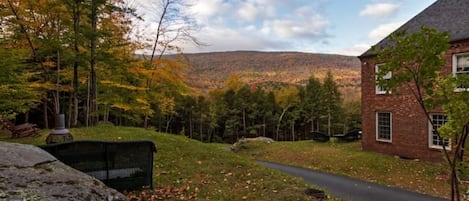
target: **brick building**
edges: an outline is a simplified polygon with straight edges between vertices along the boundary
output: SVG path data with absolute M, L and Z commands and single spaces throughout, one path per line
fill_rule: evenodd
M 358 57 L 361 61 L 362 91 L 362 129 L 363 133 L 362 144 L 363 149 L 406 158 L 419 159 L 430 161 L 442 161 L 443 157 L 441 150 L 443 145 L 448 145 L 449 141 L 440 139 L 435 134 L 424 113 L 412 94 L 404 89 L 399 89 L 399 93 L 386 93 L 386 89 L 377 86 L 375 74 L 381 66 L 374 61 L 376 54 L 369 50 Z M 396 31 L 406 30 L 410 33 L 418 31 L 422 25 L 442 31 L 448 31 L 450 35 L 450 48 L 445 57 L 445 67 L 443 71 L 449 75 L 469 74 L 469 0 L 438 0 L 402 26 Z M 446 123 L 446 116 L 440 111 L 433 111 L 431 115 L 433 123 L 438 126 Z M 388 37 L 376 44 L 382 47 L 388 45 Z M 393 76 L 390 72 L 387 77 Z

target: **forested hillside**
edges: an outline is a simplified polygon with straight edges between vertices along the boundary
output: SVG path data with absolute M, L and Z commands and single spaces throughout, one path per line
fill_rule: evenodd
M 29 122 L 36 124 L 41 128 L 54 128 L 54 117 L 64 113 L 67 127 L 90 127 L 103 123 L 150 128 L 164 132 L 184 135 L 206 142 L 235 142 L 242 137 L 266 136 L 279 140 L 301 140 L 310 138 L 310 131 L 317 130 L 332 134 L 360 127 L 359 94 L 359 64 L 357 58 L 334 55 L 283 52 L 272 53 L 254 52 L 239 52 L 192 54 L 187 55 L 180 51 L 174 56 L 165 56 L 169 50 L 181 50 L 162 37 L 152 37 L 136 41 L 132 40 L 132 23 L 140 18 L 133 15 L 134 9 L 123 3 L 107 1 L 96 3 L 88 1 L 65 2 L 50 0 L 39 2 L 22 0 L 17 3 L 0 1 L 0 24 L 4 25 L 0 31 L 0 116 L 16 123 Z M 154 49 L 153 55 L 137 57 L 134 53 L 141 48 Z M 166 34 L 164 26 L 156 34 Z
M 245 82 L 249 84 L 264 85 L 272 85 L 279 82 L 294 84 L 305 85 L 309 77 L 312 75 L 322 80 L 330 69 L 341 89 L 342 94 L 348 99 L 359 99 L 360 75 L 360 63 L 357 57 L 326 54 L 318 54 L 294 52 L 265 52 L 243 51 L 236 52 L 222 52 L 212 53 L 186 54 L 185 57 L 189 62 L 191 67 L 186 70 L 186 76 L 189 85 L 203 93 L 222 87 L 227 79 L 230 75 L 236 74 Z

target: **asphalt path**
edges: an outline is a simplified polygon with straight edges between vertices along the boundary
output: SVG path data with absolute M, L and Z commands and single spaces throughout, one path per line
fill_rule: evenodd
M 347 177 L 334 175 L 315 171 L 303 168 L 291 166 L 275 163 L 263 161 L 256 161 L 260 164 L 267 167 L 281 171 L 290 175 L 303 178 L 307 182 L 318 186 L 328 191 L 335 197 L 353 201 L 445 201 L 445 199 L 418 193 L 394 187 L 390 187 Z

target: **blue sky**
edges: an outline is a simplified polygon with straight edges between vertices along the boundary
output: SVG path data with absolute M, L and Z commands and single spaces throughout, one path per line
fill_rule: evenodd
M 273 51 L 292 51 L 341 54 L 355 56 L 359 55 L 437 0 L 188 0 L 191 4 L 190 12 L 198 24 L 200 29 L 193 35 L 207 45 L 198 47 L 188 43 L 177 44 L 187 53 L 244 50 Z

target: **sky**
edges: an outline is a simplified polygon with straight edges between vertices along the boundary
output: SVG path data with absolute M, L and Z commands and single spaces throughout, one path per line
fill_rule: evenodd
M 198 26 L 197 31 L 192 34 L 205 45 L 197 47 L 191 43 L 181 43 L 177 44 L 186 53 L 212 52 L 246 50 L 261 51 L 289 51 L 338 54 L 354 56 L 358 56 L 402 25 L 437 0 L 188 0 L 191 5 L 188 9 Z

